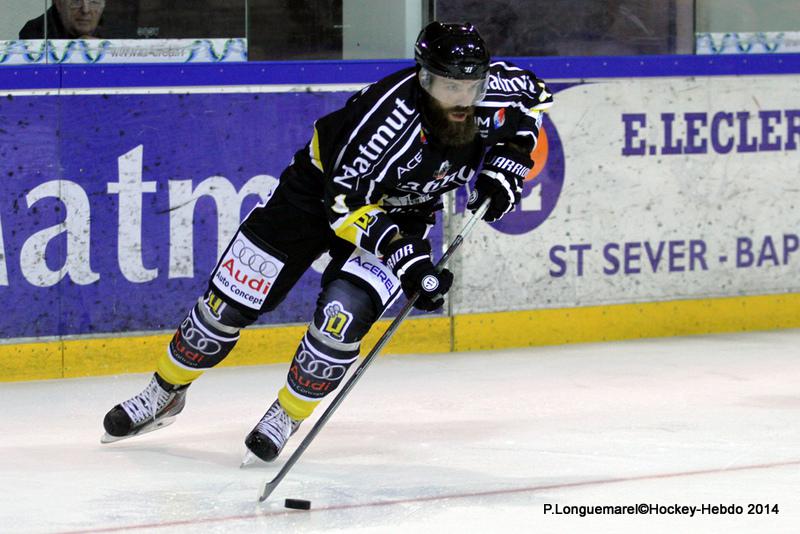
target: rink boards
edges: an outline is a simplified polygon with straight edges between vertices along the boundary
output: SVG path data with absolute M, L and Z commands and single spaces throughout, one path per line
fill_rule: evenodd
M 535 153 L 536 168 L 525 185 L 521 206 L 497 224 L 479 226 L 452 265 L 458 281 L 451 294 L 452 314 L 416 315 L 403 326 L 386 352 L 436 352 L 759 329 L 800 327 L 800 108 L 795 101 L 800 59 L 788 54 L 761 59 L 676 57 L 518 60 L 549 81 L 557 102 L 545 120 L 543 136 Z M 51 67 L 0 69 L 0 291 L 9 307 L 0 317 L 0 381 L 148 371 L 207 278 L 239 219 L 270 195 L 284 166 L 308 138 L 314 119 L 342 104 L 351 92 L 406 62 L 324 62 L 224 66 Z M 288 361 L 309 317 L 319 286 L 319 263 L 277 311 L 246 332 L 227 365 Z M 463 224 L 464 196 L 454 195 L 434 241 L 440 247 Z

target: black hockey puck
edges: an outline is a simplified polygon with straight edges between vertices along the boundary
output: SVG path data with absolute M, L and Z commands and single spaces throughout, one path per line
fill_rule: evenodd
M 311 502 L 309 500 L 295 499 L 291 499 L 287 498 L 285 501 L 285 507 L 287 508 L 305 510 L 309 510 L 311 506 Z

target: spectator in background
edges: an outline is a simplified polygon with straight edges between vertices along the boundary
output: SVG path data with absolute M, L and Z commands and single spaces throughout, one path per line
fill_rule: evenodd
M 53 0 L 53 4 L 46 13 L 35 19 L 28 21 L 19 33 L 19 39 L 90 39 L 102 37 L 102 28 L 100 24 L 106 0 Z M 47 26 L 45 35 L 45 20 Z

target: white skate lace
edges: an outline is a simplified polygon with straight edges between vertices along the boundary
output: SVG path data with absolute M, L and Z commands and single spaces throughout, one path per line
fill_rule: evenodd
M 137 425 L 148 419 L 155 420 L 158 413 L 170 401 L 172 394 L 160 387 L 154 376 L 144 391 L 143 391 L 132 398 L 123 402 L 121 406 L 130 417 L 134 425 Z
M 302 421 L 292 419 L 276 401 L 256 426 L 256 430 L 260 433 L 267 436 L 276 445 L 278 449 L 281 449 L 290 436 L 295 432 Z

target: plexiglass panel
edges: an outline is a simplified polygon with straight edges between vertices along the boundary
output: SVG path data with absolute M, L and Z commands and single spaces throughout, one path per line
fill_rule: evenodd
M 608 55 L 669 54 L 679 52 L 678 25 L 681 14 L 691 14 L 691 3 L 677 0 L 652 1 L 648 0 L 503 0 L 488 2 L 477 0 L 438 0 L 436 4 L 436 17 L 441 20 L 466 20 L 475 23 L 482 33 L 494 54 L 503 56 Z M 687 31 L 687 38 L 691 41 L 691 33 Z M 691 15 L 687 21 L 691 25 Z
M 698 54 L 782 53 L 800 53 L 800 7 L 796 1 L 778 0 L 728 0 L 724 3 L 713 0 L 696 0 L 696 49 Z
M 800 52 L 800 13 L 794 0 L 665 0 L 657 2 L 646 0 L 179 0 L 2 0 L 0 15 L 0 65 L 68 63 L 158 62 L 412 58 L 413 42 L 420 28 L 431 20 L 474 22 L 483 34 L 495 56 L 579 56 L 693 53 Z
M 13 40 L 18 39 L 21 32 L 28 22 L 42 16 L 49 2 L 45 0 L 3 0 L 0 3 L 0 41 Z M 44 38 L 44 29 L 41 25 L 39 32 L 32 28 L 28 30 L 30 35 L 34 35 L 38 39 Z
M 265 60 L 342 59 L 342 0 L 248 0 L 248 20 L 249 56 L 251 60 Z
M 55 0 L 48 1 L 2 0 L 7 3 L 0 27 L 0 64 L 42 64 L 153 63 L 246 61 L 247 3 L 243 0 Z
M 23 0 L 3 0 L 8 4 L 2 25 L 0 37 L 4 39 L 22 38 L 27 39 L 66 39 L 97 38 L 194 38 L 245 37 L 246 0 L 55 0 L 51 2 Z M 47 7 L 46 26 L 44 20 L 45 3 Z

